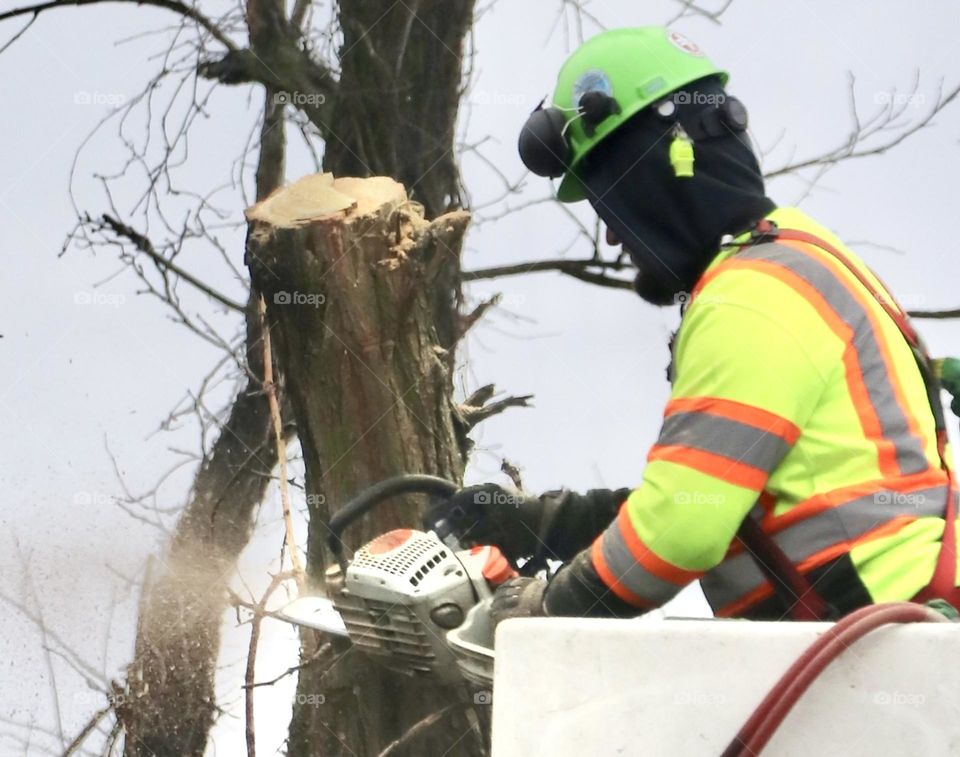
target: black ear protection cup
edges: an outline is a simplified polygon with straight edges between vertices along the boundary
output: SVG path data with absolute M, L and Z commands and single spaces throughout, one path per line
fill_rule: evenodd
M 530 115 L 520 133 L 518 147 L 521 160 L 528 169 L 536 175 L 552 178 L 561 177 L 565 172 L 570 158 L 570 148 L 565 137 L 566 118 L 563 112 L 556 108 L 544 108 L 542 103 Z
M 720 109 L 722 123 L 732 131 L 739 132 L 746 131 L 749 124 L 748 111 L 741 101 L 736 98 L 731 96 L 727 96 Z
M 731 96 L 724 96 L 723 100 L 714 107 L 705 109 L 694 118 L 684 120 L 684 128 L 693 140 L 725 136 L 731 133 L 741 133 L 746 131 L 748 127 L 748 114 L 746 108 L 740 100 Z

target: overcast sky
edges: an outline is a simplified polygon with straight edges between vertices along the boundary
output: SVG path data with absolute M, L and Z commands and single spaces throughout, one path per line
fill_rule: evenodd
M 46 14 L 0 58 L 5 99 L 0 114 L 0 241 L 5 264 L 0 375 L 2 484 L 7 499 L 0 513 L 0 593 L 41 609 L 49 626 L 106 677 L 117 675 L 130 656 L 136 595 L 121 576 L 140 577 L 145 554 L 162 543 L 159 531 L 122 513 L 112 501 L 121 493 L 108 448 L 132 491 L 147 489 L 198 445 L 197 427 L 187 418 L 172 431 L 157 433 L 160 422 L 220 358 L 216 350 L 174 323 L 157 301 L 137 294 L 137 282 L 108 251 L 58 253 L 76 215 L 67 190 L 73 154 L 112 104 L 135 97 L 157 68 L 163 37 L 149 36 L 113 43 L 171 23 L 162 11 L 109 4 Z M 478 327 L 461 352 L 458 384 L 464 391 L 491 381 L 509 393 L 535 394 L 535 409 L 517 409 L 482 425 L 468 480 L 498 480 L 503 456 L 521 467 L 527 489 L 613 487 L 638 483 L 666 401 L 667 340 L 679 317 L 674 310 L 656 310 L 629 293 L 600 289 L 550 273 L 478 284 L 469 291 L 475 299 L 502 291 L 505 305 Z M 675 24 L 732 75 L 729 90 L 745 102 L 768 170 L 837 147 L 850 132 L 849 80 L 853 75 L 861 116 L 870 116 L 893 98 L 905 105 L 905 121 L 923 118 L 939 91 L 960 84 L 954 63 L 960 46 L 960 9 L 952 2 L 768 2 L 737 0 L 718 25 L 698 17 Z M 960 170 L 960 105 L 953 105 L 929 128 L 882 157 L 851 161 L 828 173 L 810 193 L 802 177 L 773 182 L 768 193 L 782 206 L 796 203 L 854 245 L 910 308 L 958 307 L 955 174 Z M 463 120 L 463 142 L 484 142 L 484 155 L 512 180 L 523 176 L 514 141 L 525 116 L 553 86 L 557 69 L 578 36 L 574 24 L 554 24 L 560 2 L 499 3 L 482 18 L 477 30 L 474 78 Z M 42 637 L 20 612 L 4 610 L 0 620 L 0 755 L 21 753 L 28 723 L 36 723 L 30 754 L 55 744 L 56 719 Z M 195 132 L 180 183 L 202 192 L 226 184 L 216 199 L 239 220 L 245 197 L 228 186 L 258 113 L 260 91 L 223 87 L 215 92 Z M 557 208 L 542 204 L 474 229 L 465 256 L 466 269 L 548 257 L 589 255 L 568 218 Z M 79 210 L 107 210 L 98 175 L 122 166 L 115 128 L 109 127 L 87 145 L 76 167 L 74 194 Z M 71 735 L 101 701 L 66 663 L 52 658 L 64 728 Z M 670 17 L 678 3 L 607 0 L 589 7 L 608 27 L 660 23 Z M 260 695 L 262 750 L 273 754 L 285 733 L 292 682 Z M 254 581 L 276 555 L 279 507 L 273 496 L 261 512 L 259 537 L 244 558 L 243 573 Z M 240 300 L 244 291 L 209 246 L 197 245 L 186 250 L 180 264 Z M 258 673 L 265 679 L 285 669 L 295 654 L 290 629 L 271 625 Z M 475 206 L 499 196 L 502 183 L 485 162 L 467 154 L 462 166 Z M 237 704 L 246 630 L 228 632 L 220 689 Z M 920 323 L 935 355 L 960 354 L 960 323 Z M 183 288 L 185 305 L 231 335 L 237 319 Z M 241 748 L 242 720 L 237 708 L 217 729 L 217 753 L 234 755 Z M 193 474 L 188 465 L 167 481 L 157 495 L 162 507 L 182 505 Z M 510 208 L 550 193 L 547 181 L 529 177 L 521 194 L 505 201 Z M 236 265 L 242 265 L 242 231 L 217 233 Z M 290 180 L 312 171 L 305 149 L 296 148 L 287 172 Z M 113 196 L 120 213 L 132 213 L 138 201 L 131 179 L 129 194 Z M 214 409 L 228 400 L 233 387 L 224 385 L 209 398 Z M 680 612 L 703 612 L 695 596 L 681 601 Z M 20 27 L 0 24 L 0 46 Z M 502 213 L 503 204 L 481 210 L 480 217 Z M 590 224 L 589 207 L 577 211 Z

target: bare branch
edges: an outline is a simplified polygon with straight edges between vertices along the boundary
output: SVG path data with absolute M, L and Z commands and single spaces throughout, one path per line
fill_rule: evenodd
M 78 750 L 89 735 L 94 732 L 99 724 L 112 710 L 112 704 L 102 708 L 92 715 L 90 719 L 81 730 L 76 737 L 72 740 L 63 753 L 63 757 L 69 757 Z
M 459 332 L 462 338 L 489 310 L 499 304 L 503 295 L 497 294 L 490 298 L 483 301 L 469 312 L 460 317 Z
M 520 468 L 505 458 L 502 458 L 500 470 L 510 478 L 517 491 L 524 491 L 521 472 Z
M 214 38 L 233 52 L 239 48 L 223 33 L 216 23 L 206 17 L 193 7 L 177 0 L 50 0 L 46 2 L 22 7 L 0 13 L 0 22 L 9 19 L 26 15 L 37 16 L 41 13 L 48 10 L 72 6 L 80 6 L 91 5 L 106 2 L 125 2 L 129 4 L 153 6 L 173 11 L 186 18 L 194 21 Z
M 263 356 L 263 386 L 267 396 L 274 433 L 279 469 L 279 483 L 282 505 L 282 511 L 285 528 L 285 543 L 298 586 L 302 590 L 305 580 L 305 574 L 296 542 L 288 484 L 286 446 L 277 387 L 274 378 L 270 328 L 267 322 L 266 303 L 261 295 L 258 300 L 258 316 L 261 325 Z
M 906 106 L 917 96 L 916 89 L 909 95 L 897 97 L 895 92 L 890 95 L 888 103 L 874 116 L 865 122 L 861 121 L 853 96 L 855 81 L 850 77 L 852 131 L 843 144 L 818 156 L 787 164 L 765 174 L 765 178 L 770 179 L 789 174 L 808 168 L 817 167 L 822 171 L 843 161 L 884 154 L 922 130 L 930 126 L 934 118 L 960 95 L 960 84 L 945 95 L 941 92 L 932 107 L 921 119 L 875 147 L 855 148 L 874 136 L 891 131 L 900 124 Z
M 31 27 L 38 17 L 38 14 L 34 14 L 23 28 L 19 31 L 6 43 L 0 48 L 0 55 L 4 52 L 11 46 Z
M 295 27 L 303 29 L 304 25 L 304 22 L 313 0 L 297 0 L 291 13 L 291 22 Z
M 951 309 L 949 310 L 914 310 L 908 311 L 908 315 L 913 318 L 920 319 L 945 319 L 960 318 L 960 309 Z
M 440 720 L 448 713 L 455 709 L 464 707 L 460 704 L 454 704 L 430 714 L 415 724 L 401 736 L 389 744 L 379 753 L 378 757 L 388 757 L 416 737 L 428 729 Z
M 599 286 L 626 291 L 634 292 L 635 288 L 632 282 L 620 279 L 611 278 L 603 274 L 594 273 L 584 270 L 575 270 L 561 270 L 562 273 L 584 282 Z
M 629 281 L 606 276 L 607 271 L 632 270 L 632 264 L 622 259 L 607 261 L 597 258 L 583 260 L 566 260 L 562 259 L 538 261 L 494 267 L 464 272 L 462 276 L 464 281 L 472 281 L 497 278 L 508 276 L 550 271 L 556 271 L 589 283 L 607 287 L 633 291 L 633 284 Z
M 245 734 L 248 757 L 255 757 L 254 683 L 257 654 L 262 620 L 267 603 L 273 593 L 290 575 L 282 572 L 273 576 L 268 587 L 259 601 L 254 607 L 245 673 Z
M 171 260 L 158 252 L 149 238 L 118 219 L 103 213 L 98 222 L 86 215 L 84 220 L 98 230 L 107 228 L 118 236 L 126 239 L 134 245 L 138 251 L 146 255 L 160 268 L 174 274 L 208 296 L 235 312 L 245 312 L 244 306 L 217 291 L 180 267 Z
M 718 25 L 721 23 L 720 18 L 732 5 L 733 0 L 725 0 L 724 5 L 717 10 L 711 11 L 702 7 L 691 0 L 674 0 L 682 6 L 683 6 L 679 12 L 666 22 L 667 26 L 687 16 L 698 16 L 706 19 Z
M 297 672 L 316 662 L 329 652 L 332 648 L 332 642 L 326 642 L 318 647 L 311 653 L 300 663 L 290 667 L 282 673 L 269 680 L 255 682 L 251 684 L 245 683 L 243 688 L 254 688 L 272 686 L 284 678 Z
M 530 407 L 530 401 L 534 395 L 516 396 L 510 396 L 494 402 L 489 402 L 495 391 L 494 385 L 490 384 L 479 388 L 457 408 L 465 433 L 481 422 L 512 407 Z

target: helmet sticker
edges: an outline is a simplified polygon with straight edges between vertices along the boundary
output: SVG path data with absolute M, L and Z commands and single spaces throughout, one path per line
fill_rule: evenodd
M 585 72 L 578 77 L 574 84 L 572 94 L 572 102 L 574 107 L 579 108 L 582 96 L 588 92 L 599 91 L 611 97 L 613 96 L 613 86 L 609 77 L 605 71 L 598 69 L 593 69 Z
M 675 47 L 688 54 L 697 57 L 704 57 L 704 53 L 698 45 L 679 32 L 667 30 L 667 38 Z

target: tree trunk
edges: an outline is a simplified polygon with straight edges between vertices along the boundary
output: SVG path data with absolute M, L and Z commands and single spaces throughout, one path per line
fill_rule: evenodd
M 294 408 L 304 458 L 311 525 L 308 547 L 309 578 L 314 590 L 323 591 L 323 569 L 327 559 L 323 525 L 338 506 L 367 485 L 400 473 L 428 473 L 460 481 L 464 465 L 463 445 L 452 395 L 452 349 L 438 336 L 434 286 L 447 286 L 456 270 L 469 215 L 461 211 L 426 222 L 420 205 L 408 201 L 403 186 L 387 178 L 333 180 L 329 174 L 302 179 L 247 212 L 254 225 L 247 256 L 253 279 L 266 296 L 285 384 Z M 465 689 L 424 684 L 386 671 L 337 643 L 301 672 L 297 700 L 312 704 L 295 708 L 288 745 L 289 755 L 375 755 L 427 715 L 455 701 L 467 701 Z M 408 754 L 472 754 L 478 751 L 479 734 L 463 708 L 454 708 L 451 716 L 410 743 Z M 388 529 L 419 524 L 417 502 L 405 501 L 355 526 L 348 535 L 348 550 Z M 312 658 L 322 639 L 309 638 L 303 656 Z
M 455 130 L 462 89 L 464 40 L 472 25 L 475 0 L 339 0 L 338 15 L 344 38 L 339 53 L 341 75 L 327 123 L 319 124 L 327 142 L 323 168 L 337 176 L 390 176 L 406 186 L 412 199 L 424 205 L 428 219 L 461 205 L 461 188 L 455 148 Z
M 277 452 L 268 405 L 260 382 L 249 377 L 243 390 L 238 394 L 222 431 L 198 470 L 191 494 L 163 560 L 145 586 L 140 609 L 134 657 L 127 670 L 127 689 L 123 704 L 117 707 L 119 719 L 125 729 L 124 749 L 127 757 L 179 757 L 203 755 L 216 710 L 214 687 L 222 620 L 228 605 L 227 589 L 239 556 L 251 537 L 253 512 L 266 493 Z M 273 105 L 273 92 L 268 91 L 257 174 L 257 196 L 262 199 L 281 184 L 284 164 L 283 108 Z M 246 359 L 249 376 L 263 376 L 261 329 L 257 308 L 259 294 L 253 289 L 246 310 Z
M 382 247 L 354 249 L 335 266 L 331 249 L 320 246 L 316 262 L 331 270 L 330 280 L 320 281 L 329 295 L 330 318 L 314 312 L 322 326 L 289 332 L 287 348 L 317 364 L 315 401 L 325 404 L 302 443 L 308 463 L 308 489 L 327 493 L 327 507 L 313 506 L 308 534 L 308 570 L 316 586 L 323 582 L 325 523 L 330 511 L 364 486 L 390 474 L 413 471 L 437 474 L 460 480 L 467 451 L 462 432 L 455 445 L 450 443 L 451 367 L 459 334 L 460 273 L 459 236 L 444 264 L 425 271 L 423 261 L 435 254 L 424 249 L 393 271 L 369 267 L 381 259 L 397 259 Z M 339 176 L 387 175 L 403 183 L 431 219 L 461 205 L 460 179 L 456 161 L 455 128 L 461 95 L 465 38 L 472 24 L 475 0 L 417 0 L 399 4 L 389 0 L 339 0 L 338 15 L 343 34 L 337 87 L 328 102 L 324 119 L 316 123 L 325 137 L 323 169 Z M 288 743 L 289 755 L 374 755 L 425 714 L 457 699 L 444 692 L 424 693 L 334 642 L 326 655 L 314 660 L 322 639 L 304 638 L 302 657 L 307 666 L 300 671 Z M 411 755 L 442 754 L 454 743 L 450 755 L 478 752 L 476 738 L 462 711 L 455 711 L 429 727 L 433 743 L 420 736 L 410 742 Z M 375 513 L 350 534 L 354 543 L 400 524 L 415 525 L 412 505 L 404 511 Z M 357 299 L 338 303 L 334 281 L 345 282 L 340 291 Z M 429 372 L 435 346 L 443 350 L 434 376 Z M 411 287 L 416 299 L 406 303 L 401 287 Z M 292 270 L 286 281 L 313 281 Z M 408 340 L 418 340 L 417 350 L 397 349 Z M 323 707 L 313 706 L 317 692 L 325 692 Z M 420 393 L 424 376 L 431 391 Z M 349 341 L 353 354 L 337 340 Z M 360 431 L 375 423 L 365 438 Z

